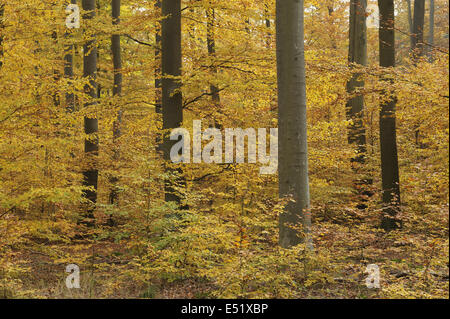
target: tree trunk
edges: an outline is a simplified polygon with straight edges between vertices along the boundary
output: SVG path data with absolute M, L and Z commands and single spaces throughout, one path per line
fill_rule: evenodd
M 93 219 L 94 206 L 97 200 L 98 172 L 96 165 L 96 157 L 98 154 L 98 139 L 97 135 L 98 129 L 98 120 L 95 118 L 84 117 L 84 130 L 88 137 L 85 141 L 85 152 L 88 158 L 89 166 L 83 173 L 84 177 L 83 185 L 92 188 L 89 190 L 84 191 L 84 197 L 90 201 L 91 205 L 88 209 L 88 218 Z M 93 101 L 87 102 L 85 106 L 88 106 L 96 104 L 95 100 L 97 97 L 97 84 L 96 80 L 97 74 L 97 45 L 95 36 L 93 36 L 84 44 L 83 53 L 84 57 L 83 62 L 83 76 L 89 79 L 89 84 L 84 87 L 85 91 Z M 96 5 L 95 0 L 82 0 L 82 7 L 86 12 L 84 16 L 84 21 L 92 20 L 95 16 Z M 88 224 L 92 224 L 91 220 Z
M 215 10 L 211 6 L 211 2 L 209 2 L 209 5 L 206 11 L 207 21 L 207 44 L 208 54 L 212 62 L 211 67 L 211 73 L 215 78 L 217 75 L 217 69 L 215 65 L 216 61 L 215 60 L 216 55 L 215 32 Z M 219 108 L 220 104 L 220 97 L 219 88 L 214 84 L 210 84 L 210 90 L 212 98 L 212 102 L 215 109 Z M 214 120 L 215 127 L 218 127 L 218 123 Z
M 424 53 L 424 30 L 425 8 L 425 0 L 414 0 L 414 11 L 413 34 L 413 49 L 415 57 L 421 57 Z
M 396 216 L 400 209 L 400 194 L 399 173 L 396 134 L 396 117 L 395 113 L 396 103 L 396 97 L 392 95 L 389 101 L 381 103 L 380 120 L 380 136 L 381 158 L 383 210 L 384 214 L 382 220 L 381 227 L 388 231 L 398 228 L 400 225 L 396 219 Z M 379 0 L 380 18 L 379 44 L 380 48 L 380 66 L 388 68 L 395 66 L 395 32 L 394 27 L 395 23 L 394 8 L 394 0 Z M 388 80 L 385 86 L 390 86 L 392 82 Z
M 65 78 L 72 80 L 74 75 L 73 66 L 73 52 L 74 46 L 71 44 L 65 46 L 64 65 L 64 74 Z M 66 106 L 66 110 L 71 113 L 74 112 L 75 108 L 75 97 L 74 93 L 70 92 L 69 92 L 65 94 Z M 70 31 L 66 32 L 64 36 L 66 39 L 70 37 Z M 71 0 L 70 3 L 72 4 L 76 4 L 77 0 Z
M 353 123 L 349 126 L 348 139 L 349 144 L 354 145 L 356 149 L 356 155 L 351 159 L 353 170 L 359 175 L 361 166 L 366 162 L 367 147 L 366 142 L 366 131 L 364 125 L 364 95 L 360 93 L 354 93 L 358 90 L 364 89 L 365 84 L 361 73 L 354 73 L 351 78 L 347 83 L 347 93 L 350 95 L 356 95 L 349 99 L 347 103 L 347 119 Z M 349 57 L 350 69 L 356 64 L 362 66 L 367 66 L 367 29 L 366 22 L 367 0 L 351 0 L 350 5 L 349 42 Z M 364 210 L 367 206 L 364 203 L 367 196 L 372 196 L 368 188 L 371 183 L 371 179 L 366 177 L 355 182 L 355 186 L 361 199 L 358 207 Z
M 334 1 L 330 1 L 327 6 L 328 12 L 328 14 L 333 24 L 334 22 L 335 24 L 335 19 L 333 19 L 333 15 L 335 10 L 334 5 Z M 334 36 L 335 35 L 331 35 L 331 47 L 333 50 L 337 50 L 337 45 L 336 40 Z
M 266 38 L 266 46 L 269 50 L 270 49 L 272 40 L 272 35 L 270 31 L 271 25 L 270 15 L 269 11 L 269 7 L 267 3 L 265 3 L 264 8 L 265 21 L 265 25 L 268 30 Z
M 407 0 L 408 10 L 408 21 L 409 29 L 410 47 L 412 51 L 414 47 L 414 26 L 412 9 L 411 0 Z
M 162 72 L 163 76 L 162 83 L 162 100 L 163 130 L 168 130 L 181 127 L 183 120 L 183 111 L 181 87 L 181 66 L 182 62 L 181 39 L 181 0 L 162 0 L 162 14 L 165 18 L 162 22 Z M 170 169 L 170 151 L 172 147 L 177 141 L 170 141 L 169 134 L 165 133 L 162 147 L 165 161 L 168 163 L 166 170 L 167 174 L 178 174 L 178 171 Z M 166 181 L 165 186 L 165 200 L 169 202 L 181 203 L 180 197 L 175 190 L 173 184 L 182 182 L 178 179 L 175 181 Z
M 287 248 L 305 242 L 312 250 L 312 242 L 310 234 L 311 221 L 308 170 L 307 128 L 306 107 L 305 61 L 304 48 L 304 0 L 276 0 L 276 23 L 278 86 L 279 122 L 279 197 L 289 197 L 293 200 L 288 203 L 279 220 L 279 242 L 281 246 Z M 292 226 L 303 226 L 303 232 L 293 229 Z
M 4 24 L 3 26 L 4 8 L 4 3 L 2 2 L 0 2 L 0 68 L 2 67 L 3 63 L 4 52 L 3 49 L 3 32 Z
M 428 43 L 430 46 L 430 48 L 428 52 L 430 56 L 430 61 L 432 61 L 432 51 L 434 44 L 434 39 L 435 19 L 435 2 L 434 0 L 430 0 L 430 5 L 429 22 L 429 26 Z
M 157 21 L 155 29 L 156 29 L 155 36 L 155 66 L 156 64 L 155 71 L 155 109 L 157 114 L 162 114 L 161 95 L 161 25 L 159 21 Z M 162 15 L 162 7 L 161 0 L 157 0 L 155 4 L 155 10 L 157 13 L 158 18 Z
M 113 72 L 114 76 L 113 87 L 113 97 L 120 97 L 122 92 L 122 66 L 121 53 L 120 34 L 113 34 L 111 38 L 111 48 L 113 64 Z M 113 161 L 119 161 L 119 150 L 116 144 L 121 135 L 122 111 L 119 106 L 116 120 L 114 121 L 113 128 Z M 112 0 L 112 22 L 115 27 L 120 24 L 120 18 L 121 0 Z M 118 182 L 118 176 L 112 176 L 110 180 L 111 184 L 111 189 L 109 199 L 110 205 L 116 204 L 118 199 L 118 192 L 116 183 Z M 110 217 L 110 224 L 112 224 L 112 220 Z

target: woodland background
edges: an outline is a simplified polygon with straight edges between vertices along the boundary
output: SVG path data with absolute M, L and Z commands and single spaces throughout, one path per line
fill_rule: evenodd
M 278 244 L 278 217 L 287 201 L 278 197 L 277 176 L 261 176 L 257 165 L 217 165 L 199 164 L 183 166 L 183 209 L 164 199 L 164 180 L 169 178 L 157 146 L 162 127 L 158 101 L 159 48 L 157 38 L 162 16 L 154 0 L 121 0 L 121 23 L 111 18 L 111 0 L 96 0 L 96 17 L 81 20 L 81 29 L 66 29 L 66 0 L 0 0 L 0 296 L 7 298 L 384 298 L 448 298 L 449 112 L 448 60 L 449 10 L 447 0 L 434 0 L 434 35 L 430 40 L 430 1 L 425 1 L 424 54 L 418 57 L 411 49 L 411 32 L 407 1 L 396 0 L 396 68 L 379 68 L 378 29 L 368 28 L 368 66 L 349 65 L 349 1 L 305 0 L 305 45 L 313 253 L 303 245 L 282 249 Z M 228 0 L 182 0 L 182 86 L 184 125 L 188 128 L 196 118 L 219 123 L 223 127 L 277 128 L 277 83 L 275 25 L 275 1 Z M 397 95 L 397 135 L 400 175 L 402 228 L 387 232 L 379 227 L 382 213 L 381 197 L 379 127 L 380 102 L 389 90 Z M 364 121 L 367 137 L 367 161 L 357 172 L 350 161 L 356 154 L 347 137 L 350 123 L 346 114 L 346 103 L 352 96 L 345 87 L 356 67 L 365 81 L 365 87 L 357 92 L 365 99 Z M 83 45 L 95 35 L 98 52 L 96 96 L 84 91 L 88 80 L 83 74 Z M 85 138 L 83 118 L 98 119 L 98 155 L 93 159 L 84 152 Z M 114 66 L 111 48 L 111 35 L 120 35 L 122 90 L 114 93 Z M 94 166 L 99 174 L 96 206 L 88 202 L 82 174 Z M 81 267 L 82 289 L 65 288 L 65 265 L 75 263 Z M 366 265 L 379 264 L 381 271 L 381 289 L 367 289 L 364 283 Z M 355 188 L 356 174 L 372 178 L 364 209 L 357 208 L 361 199 Z M 64 76 L 68 53 L 73 59 L 73 76 Z M 380 75 L 389 76 L 392 82 L 380 81 Z M 120 132 L 116 129 L 120 113 Z

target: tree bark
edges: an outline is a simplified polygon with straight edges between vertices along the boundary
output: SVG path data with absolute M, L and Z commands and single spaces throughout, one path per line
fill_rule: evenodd
M 209 6 L 206 11 L 207 21 L 207 44 L 208 54 L 212 61 L 211 68 L 211 73 L 214 77 L 217 76 L 217 69 L 215 65 L 216 50 L 215 37 L 215 10 L 211 6 L 211 2 L 209 2 Z M 220 97 L 219 88 L 214 84 L 210 84 L 210 90 L 213 104 L 216 109 L 220 106 Z M 219 126 L 214 119 L 215 128 Z
M 162 64 L 161 57 L 161 25 L 159 21 L 157 21 L 155 29 L 156 29 L 155 36 L 155 66 L 156 64 L 155 71 L 155 110 L 157 114 L 162 114 L 162 108 L 161 101 L 162 97 L 161 88 L 161 62 Z M 157 13 L 158 18 L 162 15 L 162 7 L 161 0 L 157 0 L 155 3 L 155 10 Z
M 66 79 L 72 80 L 74 75 L 73 66 L 73 52 L 74 46 L 71 44 L 65 46 L 64 65 L 64 75 Z M 71 92 L 65 93 L 66 107 L 67 112 L 71 113 L 74 112 L 75 108 L 75 97 L 74 93 Z M 70 37 L 70 32 L 66 32 L 64 36 L 66 39 Z M 70 3 L 72 4 L 76 4 L 77 0 L 71 0 Z
M 3 47 L 3 38 L 4 40 L 3 32 L 4 26 L 3 22 L 4 12 L 4 3 L 2 2 L 0 2 L 0 68 L 2 67 L 3 63 L 4 54 Z
M 113 84 L 113 97 L 120 97 L 122 92 L 122 64 L 121 53 L 120 34 L 113 34 L 111 38 L 111 48 L 113 64 L 113 73 L 114 77 Z M 113 161 L 119 161 L 119 150 L 117 144 L 117 140 L 121 137 L 122 111 L 120 107 L 113 125 Z M 112 0 L 112 24 L 115 26 L 119 25 L 120 21 L 121 0 Z M 118 192 L 117 188 L 118 176 L 112 176 L 110 180 L 111 184 L 111 189 L 109 199 L 110 204 L 113 205 L 117 203 L 118 199 Z M 110 217 L 110 223 L 112 223 L 112 219 Z
M 280 198 L 289 197 L 293 200 L 289 202 L 279 219 L 279 244 L 286 248 L 305 242 L 310 249 L 312 249 L 312 242 L 310 234 L 311 221 L 308 170 L 306 95 L 304 41 L 304 0 L 276 0 L 276 22 L 278 87 L 279 122 L 279 192 Z M 303 232 L 293 229 L 292 226 L 303 226 Z
M 356 149 L 356 155 L 351 160 L 354 171 L 359 175 L 361 165 L 365 164 L 366 160 L 367 147 L 366 142 L 366 131 L 364 125 L 364 95 L 360 93 L 354 93 L 358 90 L 364 89 L 365 84 L 361 73 L 355 72 L 347 83 L 347 93 L 350 95 L 356 95 L 349 99 L 347 103 L 347 119 L 352 122 L 349 127 L 348 138 L 349 144 L 354 145 Z M 360 66 L 367 66 L 367 27 L 366 22 L 367 0 L 351 0 L 350 5 L 349 44 L 349 54 L 348 59 L 351 69 L 356 64 Z M 370 178 L 364 178 L 355 182 L 355 186 L 361 198 L 361 203 L 357 206 L 362 209 L 366 208 L 365 201 L 365 197 L 371 195 L 367 188 L 371 182 Z
M 163 126 L 164 131 L 181 127 L 183 120 L 183 111 L 181 87 L 181 69 L 182 61 L 181 38 L 181 0 L 162 0 L 162 14 L 165 18 L 162 22 L 162 72 L 163 76 L 162 83 L 162 104 Z M 168 134 L 164 134 L 164 138 L 162 147 L 165 161 L 167 162 L 166 171 L 169 175 L 173 174 L 177 175 L 179 172 L 170 168 L 170 151 L 172 147 L 177 141 L 171 141 Z M 174 184 L 182 182 L 178 179 L 174 181 L 167 180 L 165 184 L 165 201 L 172 202 L 180 203 L 181 199 L 175 189 Z
M 266 46 L 269 50 L 270 49 L 272 40 L 272 35 L 270 30 L 271 26 L 271 23 L 269 10 L 269 6 L 266 2 L 264 5 L 265 24 L 265 25 L 268 30 L 266 38 Z
M 412 48 L 414 52 L 415 57 L 419 57 L 423 56 L 424 52 L 424 30 L 425 8 L 425 0 L 414 0 L 414 11 L 413 34 L 413 46 Z
M 389 101 L 381 103 L 380 120 L 380 136 L 381 158 L 382 183 L 383 215 L 381 224 L 382 228 L 388 231 L 395 229 L 401 226 L 396 217 L 400 209 L 400 193 L 399 174 L 396 133 L 396 117 L 395 113 L 396 105 L 396 96 L 391 96 Z M 379 44 L 380 50 L 380 66 L 387 68 L 395 67 L 395 32 L 394 28 L 395 24 L 394 5 L 394 0 L 379 0 L 380 18 Z M 392 81 L 387 79 L 386 86 L 391 85 Z
M 411 0 L 407 0 L 408 10 L 408 20 L 409 30 L 410 46 L 411 50 L 413 50 L 414 44 L 414 26 L 412 8 Z
M 87 211 L 88 213 L 87 217 L 93 220 L 93 213 L 97 199 L 98 177 L 98 170 L 96 167 L 96 157 L 99 151 L 97 132 L 98 134 L 98 119 L 94 118 L 84 117 L 84 130 L 88 137 L 85 140 L 85 152 L 90 166 L 83 172 L 84 178 L 83 185 L 92 188 L 89 190 L 84 191 L 84 196 L 91 204 Z M 83 49 L 83 76 L 89 79 L 89 84 L 85 86 L 85 93 L 93 100 L 86 103 L 85 107 L 96 104 L 97 92 L 97 45 L 95 36 L 91 36 L 91 38 L 85 42 Z M 87 21 L 94 19 L 95 15 L 96 5 L 95 0 L 83 0 L 82 3 L 83 10 L 85 10 L 84 20 Z M 92 222 L 88 222 L 90 225 Z
M 435 2 L 434 0 L 430 0 L 430 4 L 429 21 L 429 26 L 428 43 L 430 46 L 430 48 L 428 52 L 430 56 L 430 61 L 432 61 L 432 51 L 434 43 L 434 39 L 435 21 Z

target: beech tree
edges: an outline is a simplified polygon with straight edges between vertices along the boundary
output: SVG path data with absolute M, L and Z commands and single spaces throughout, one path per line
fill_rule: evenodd
M 164 18 L 162 22 L 162 36 L 161 40 L 162 44 L 162 107 L 164 138 L 162 147 L 165 161 L 170 163 L 170 150 L 177 141 L 171 141 L 166 131 L 172 129 L 180 127 L 183 121 L 183 107 L 180 78 L 181 74 L 182 57 L 181 48 L 181 0 L 162 0 L 162 14 Z M 180 198 L 175 189 L 172 182 L 166 181 L 165 190 L 165 198 L 167 202 L 173 202 L 180 203 Z M 175 174 L 180 173 L 176 170 L 171 170 L 168 163 L 166 172 Z
M 428 52 L 431 53 L 434 43 L 435 23 L 435 2 L 434 0 L 430 0 L 429 22 L 428 44 L 430 45 L 430 48 Z
M 380 107 L 380 137 L 381 159 L 382 183 L 383 214 L 381 226 L 387 231 L 395 229 L 400 226 L 396 218 L 400 208 L 400 192 L 399 173 L 396 128 L 396 107 L 397 99 L 395 95 L 391 95 L 388 100 L 382 103 Z M 380 23 L 379 38 L 380 62 L 380 67 L 390 68 L 395 67 L 395 25 L 394 0 L 379 0 Z M 385 85 L 389 86 L 393 82 L 390 80 L 386 80 Z
M 96 0 L 95 19 L 93 1 L 84 1 L 84 11 L 81 0 L 0 0 L 0 63 L 0 298 L 209 298 L 217 299 L 392 298 L 448 298 L 449 109 L 448 104 L 448 0 L 435 0 L 435 35 L 432 56 L 414 59 L 409 43 L 407 1 L 383 0 L 380 38 L 373 1 L 227 0 Z M 162 136 L 181 127 L 184 144 L 182 163 L 172 164 L 168 154 L 176 142 Z M 356 209 L 355 183 L 362 182 L 366 175 L 375 179 L 366 189 L 375 194 L 356 204 L 366 204 L 368 209 Z M 383 289 L 362 289 L 365 277 L 368 288 L 377 288 L 379 269 L 383 269 Z M 88 179 L 87 170 L 98 170 L 98 186 Z M 426 1 L 425 44 L 428 53 L 428 0 Z M 420 129 L 423 148 L 416 145 L 413 134 Z M 367 151 L 359 139 L 365 128 Z M 85 138 L 90 142 L 91 152 L 85 152 Z M 372 264 L 361 269 L 361 258 Z M 366 39 L 364 27 L 365 13 L 368 21 Z M 92 203 L 84 190 L 93 191 Z M 373 65 L 381 51 L 380 65 Z M 79 24 L 79 11 L 86 17 Z M 80 289 L 74 289 L 81 275 Z M 164 78 L 164 104 L 161 95 Z
M 96 157 L 99 151 L 97 132 L 98 134 L 98 119 L 85 116 L 84 119 L 84 130 L 87 137 L 85 140 L 85 151 L 88 161 L 88 166 L 83 173 L 84 177 L 83 185 L 90 188 L 84 191 L 84 196 L 91 204 L 95 204 L 97 200 L 98 176 L 98 170 L 96 167 Z M 96 104 L 96 98 L 98 97 L 97 88 L 97 45 L 95 35 L 91 35 L 85 43 L 83 47 L 83 76 L 89 80 L 89 83 L 85 85 L 85 92 L 91 99 L 85 104 L 85 108 Z M 82 3 L 83 11 L 85 9 L 84 20 L 88 21 L 94 19 L 95 15 L 96 5 L 95 0 L 83 0 Z M 93 207 L 91 206 L 88 210 L 88 218 L 93 219 Z
M 155 66 L 156 64 L 155 71 L 155 110 L 157 114 L 162 114 L 161 96 L 162 92 L 161 91 L 161 62 L 162 64 L 161 57 L 161 22 L 156 20 L 155 27 Z M 160 18 L 162 14 L 162 7 L 161 0 L 156 0 L 154 7 L 156 13 L 158 18 Z
M 414 0 L 413 31 L 413 44 L 412 48 L 416 57 L 421 57 L 424 53 L 424 31 L 425 9 L 425 0 Z
M 69 44 L 65 46 L 64 65 L 64 76 L 68 79 L 72 80 L 74 75 L 73 64 L 73 54 L 74 46 L 73 44 Z M 71 92 L 67 92 L 65 96 L 66 102 L 66 110 L 69 112 L 73 112 L 75 109 L 75 95 Z M 65 39 L 70 39 L 71 35 L 70 31 L 68 31 L 64 34 Z M 71 0 L 70 3 L 72 4 L 76 4 L 77 0 Z
M 355 145 L 356 155 L 351 159 L 352 165 L 357 175 L 360 170 L 360 166 L 366 162 L 366 154 L 367 150 L 366 141 L 366 130 L 364 124 L 364 94 L 357 91 L 364 89 L 364 81 L 360 72 L 355 72 L 347 83 L 347 92 L 351 97 L 347 102 L 347 119 L 351 121 L 349 128 L 348 137 L 349 144 Z M 359 66 L 367 66 L 367 33 L 366 18 L 367 4 L 366 0 L 351 0 L 350 5 L 349 42 L 349 51 L 348 60 L 352 69 L 355 64 Z M 368 178 L 363 178 L 363 180 L 357 181 L 355 186 L 360 195 L 369 195 L 370 193 L 365 189 L 370 182 Z M 358 207 L 365 208 L 365 204 L 359 204 Z
M 277 0 L 276 5 L 277 70 L 278 76 L 279 134 L 279 196 L 292 198 L 279 218 L 279 242 L 282 247 L 291 247 L 304 242 L 312 249 L 312 241 L 310 235 L 311 218 L 310 211 L 310 201 L 308 171 L 308 160 L 306 106 L 305 62 L 304 47 L 304 2 L 295 0 Z M 303 226 L 304 237 L 297 229 L 299 225 Z
M 409 32 L 410 46 L 411 50 L 413 49 L 414 45 L 414 29 L 413 14 L 413 10 L 411 0 L 407 0 L 408 19 Z
M 2 2 L 0 2 L 0 68 L 2 67 L 3 63 L 3 25 L 4 7 L 4 3 Z
M 113 96 L 120 97 L 122 92 L 122 64 L 121 53 L 120 34 L 113 34 L 111 37 L 111 48 L 113 64 Z M 117 162 L 119 155 L 119 150 L 116 144 L 121 135 L 122 111 L 120 105 L 117 113 L 117 117 L 113 125 L 113 143 L 114 147 L 113 154 L 113 159 Z M 121 0 L 112 0 L 111 4 L 112 6 L 112 22 L 115 27 L 120 24 L 120 18 Z M 116 186 L 118 179 L 116 176 L 112 176 L 110 181 L 112 185 L 112 188 L 110 192 L 109 200 L 110 204 L 116 204 L 118 197 Z
M 215 11 L 210 1 L 206 9 L 207 23 L 207 48 L 209 56 L 212 60 L 211 65 L 211 73 L 216 76 L 217 73 L 217 69 L 215 66 L 216 61 L 214 61 L 216 53 L 215 34 Z M 219 88 L 213 82 L 210 86 L 210 93 L 212 97 L 212 100 L 214 107 L 218 107 L 220 103 L 220 99 Z

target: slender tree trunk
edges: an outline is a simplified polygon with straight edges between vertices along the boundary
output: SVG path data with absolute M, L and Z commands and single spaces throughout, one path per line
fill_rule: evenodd
M 349 95 L 356 95 L 349 99 L 347 103 L 347 119 L 353 123 L 349 126 L 348 139 L 349 144 L 354 145 L 356 149 L 356 154 L 351 160 L 354 171 L 359 175 L 361 167 L 366 161 L 367 146 L 366 143 L 366 131 L 364 125 L 364 95 L 359 93 L 354 93 L 358 90 L 364 89 L 365 84 L 361 73 L 355 72 L 347 83 L 347 91 Z M 367 66 L 367 27 L 366 22 L 367 0 L 351 0 L 350 5 L 349 44 L 349 56 L 348 58 L 351 68 L 356 64 L 360 66 Z M 362 202 L 366 201 L 366 197 L 371 195 L 368 187 L 371 183 L 371 178 L 364 178 L 355 182 L 355 186 L 361 198 L 361 203 L 357 206 L 362 209 L 368 207 Z
M 3 63 L 4 54 L 3 47 L 3 38 L 4 40 L 3 32 L 4 26 L 3 22 L 4 12 L 4 3 L 2 2 L 0 2 L 0 68 L 2 67 Z
M 58 63 L 55 67 L 53 74 L 53 78 L 55 85 L 55 90 L 53 94 L 53 101 L 55 106 L 60 106 L 61 101 L 60 100 L 59 90 L 57 87 L 57 85 L 61 77 L 61 74 Z M 53 31 L 52 33 L 52 37 L 55 48 L 56 47 L 58 46 L 58 36 L 57 31 Z
M 155 66 L 156 64 L 155 71 L 155 109 L 157 114 L 162 114 L 162 107 L 161 102 L 162 97 L 161 86 L 161 62 L 162 64 L 161 57 L 161 25 L 159 21 L 156 23 L 155 42 Z M 157 0 L 155 4 L 155 10 L 157 13 L 158 18 L 162 15 L 162 7 L 161 0 Z
M 113 97 L 120 97 L 122 92 L 122 66 L 121 53 L 120 34 L 113 34 L 111 38 L 111 48 L 113 64 L 114 83 L 113 84 Z M 119 149 L 117 145 L 119 139 L 121 135 L 122 111 L 120 107 L 119 108 L 115 122 L 114 120 L 113 129 L 113 161 L 119 161 Z M 112 22 L 115 27 L 120 24 L 120 18 L 121 0 L 112 0 Z M 118 192 L 116 183 L 118 182 L 118 176 L 112 176 L 110 180 L 111 184 L 111 189 L 109 199 L 110 205 L 117 204 L 118 198 Z M 112 224 L 112 220 L 110 217 L 110 224 Z
M 181 87 L 181 68 L 182 62 L 181 39 L 181 0 L 162 0 L 162 14 L 165 18 L 162 22 L 162 72 L 163 76 L 162 83 L 162 102 L 163 130 L 168 130 L 181 127 L 183 120 L 183 111 Z M 170 202 L 182 203 L 180 197 L 177 193 L 173 185 L 182 183 L 179 178 L 175 181 L 166 181 L 165 186 L 165 201 Z M 162 147 L 165 161 L 168 164 L 166 169 L 169 174 L 174 173 L 176 174 L 180 172 L 170 169 L 170 150 L 177 141 L 171 141 L 168 134 L 164 134 L 164 139 Z
M 428 43 L 430 46 L 430 48 L 428 52 L 430 57 L 430 61 L 432 61 L 432 51 L 434 43 L 434 39 L 435 21 L 435 2 L 434 0 L 430 0 L 430 4 L 429 21 L 429 26 Z
M 90 166 L 83 172 L 84 178 L 83 185 L 92 188 L 84 192 L 84 197 L 90 201 L 91 205 L 88 210 L 87 218 L 93 219 L 94 206 L 97 200 L 98 175 L 98 171 L 96 167 L 96 157 L 98 154 L 98 139 L 97 135 L 98 131 L 98 120 L 95 118 L 84 117 L 84 130 L 88 137 L 85 139 L 85 152 Z M 89 84 L 84 87 L 85 91 L 93 101 L 87 102 L 85 106 L 88 106 L 96 104 L 95 100 L 98 96 L 97 87 L 97 45 L 95 36 L 93 36 L 84 44 L 83 53 L 84 57 L 83 62 L 83 76 L 89 79 Z M 83 0 L 82 3 L 83 10 L 85 10 L 84 20 L 87 21 L 92 20 L 95 16 L 96 5 L 95 0 Z M 87 223 L 92 225 L 92 221 Z
M 279 120 L 279 193 L 280 197 L 290 196 L 292 200 L 287 205 L 279 220 L 279 242 L 282 247 L 290 247 L 306 241 L 307 246 L 312 249 L 312 242 L 310 234 L 311 221 L 308 170 L 306 99 L 304 40 L 304 0 L 276 0 L 276 21 L 278 88 Z M 292 226 L 303 226 L 303 234 L 296 229 L 292 229 Z
M 266 2 L 264 5 L 265 23 L 266 28 L 268 29 L 266 41 L 266 47 L 270 49 L 272 40 L 272 35 L 270 31 L 271 25 L 270 15 L 269 10 L 269 6 Z
M 328 5 L 327 4 L 328 14 L 331 19 L 332 18 L 335 10 L 334 7 L 334 1 L 330 1 Z M 334 35 L 331 35 L 331 46 L 333 50 L 337 50 L 337 43 Z M 335 22 L 333 18 L 333 23 Z
M 217 69 L 215 65 L 216 50 L 215 37 L 215 10 L 211 6 L 211 2 L 209 2 L 209 6 L 206 11 L 207 21 L 207 47 L 209 56 L 212 61 L 211 69 L 211 73 L 214 77 L 217 76 Z M 214 107 L 216 110 L 220 105 L 220 97 L 219 88 L 214 84 L 210 84 L 210 90 Z M 215 120 L 215 127 L 219 127 Z
M 380 120 L 380 136 L 381 158 L 383 210 L 384 214 L 382 218 L 381 226 L 387 231 L 393 230 L 401 226 L 396 218 L 400 208 L 400 193 L 399 174 L 396 133 L 396 117 L 395 113 L 396 105 L 396 97 L 392 95 L 389 101 L 381 103 Z M 394 0 L 379 0 L 380 18 L 379 44 L 380 48 L 380 66 L 388 68 L 395 66 L 395 29 Z M 388 80 L 385 86 L 389 86 L 392 82 Z
M 416 63 L 418 58 L 422 57 L 424 54 L 424 31 L 425 9 L 425 0 L 414 0 L 414 8 L 413 31 L 413 39 L 412 52 L 414 63 Z M 418 124 L 415 132 L 416 146 L 420 148 L 422 147 L 421 141 L 421 134 Z
M 74 75 L 73 66 L 73 52 L 74 46 L 71 44 L 65 46 L 64 65 L 64 75 L 66 79 L 72 80 Z M 69 92 L 65 94 L 66 106 L 66 110 L 71 113 L 74 112 L 75 108 L 75 96 L 73 92 Z M 70 31 L 65 33 L 64 37 L 67 39 L 70 37 Z M 76 4 L 77 0 L 71 0 L 70 3 L 72 4 Z
M 425 9 L 425 0 L 414 0 L 414 10 L 413 33 L 413 46 L 414 54 L 417 58 L 423 56 L 424 52 L 424 31 Z
M 409 29 L 410 47 L 412 51 L 414 47 L 414 26 L 413 17 L 411 0 L 407 0 L 408 10 L 408 21 Z

